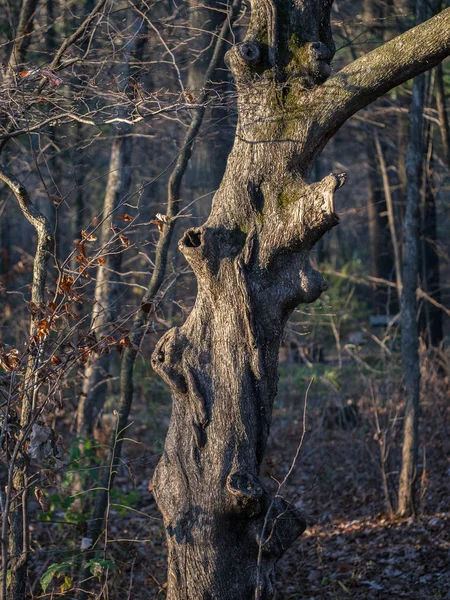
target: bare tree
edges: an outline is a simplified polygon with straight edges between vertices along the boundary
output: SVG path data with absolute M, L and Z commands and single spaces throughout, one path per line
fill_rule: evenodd
M 125 201 L 131 185 L 131 164 L 133 145 L 132 125 L 127 120 L 129 109 L 128 102 L 124 101 L 117 109 L 118 122 L 114 124 L 114 138 L 112 143 L 107 184 L 104 200 L 100 238 L 101 244 L 105 249 L 105 260 L 98 268 L 95 289 L 95 304 L 93 308 L 91 328 L 96 336 L 107 335 L 107 327 L 114 323 L 117 317 L 120 289 L 117 282 L 120 274 L 123 247 L 120 237 L 111 235 L 113 218 L 119 214 L 120 207 Z M 85 368 L 82 392 L 78 408 L 77 429 L 80 436 L 91 436 L 95 420 L 103 407 L 111 355 L 95 353 Z M 133 92 L 137 83 L 137 78 L 133 78 L 133 64 L 142 60 L 147 28 L 144 19 L 132 14 L 134 21 L 131 40 L 125 49 L 125 54 L 118 79 L 119 92 L 132 100 Z M 110 244 L 111 237 L 115 237 L 116 243 Z
M 282 497 L 271 498 L 258 476 L 270 426 L 273 399 L 276 393 L 278 352 L 284 325 L 298 303 L 315 301 L 327 286 L 320 273 L 311 266 L 308 254 L 316 242 L 338 222 L 334 204 L 334 192 L 345 183 L 345 175 L 329 175 L 316 184 L 305 183 L 313 162 L 326 143 L 350 116 L 395 86 L 438 64 L 450 51 L 450 9 L 348 65 L 330 79 L 330 63 L 335 50 L 330 27 L 331 0 L 302 2 L 253 0 L 250 24 L 244 42 L 232 48 L 226 57 L 237 86 L 239 119 L 235 141 L 221 186 L 214 198 L 211 213 L 205 225 L 187 230 L 178 245 L 198 279 L 198 294 L 195 306 L 184 325 L 172 329 L 158 342 L 151 364 L 173 389 L 173 410 L 163 455 L 153 478 L 154 493 L 166 527 L 169 550 L 168 598 L 264 599 L 272 597 L 275 562 L 304 529 L 304 520 L 290 503 Z
M 28 522 L 28 471 L 30 458 L 25 449 L 35 419 L 36 397 L 39 366 L 42 358 L 42 349 L 45 339 L 39 333 L 45 311 L 45 286 L 47 274 L 47 265 L 53 250 L 53 236 L 49 222 L 33 205 L 26 189 L 17 178 L 0 166 L 0 180 L 8 186 L 16 198 L 24 217 L 32 224 L 37 234 L 37 244 L 34 260 L 31 300 L 33 308 L 30 327 L 31 348 L 28 354 L 26 368 L 20 384 L 20 431 L 17 435 L 14 447 L 10 448 L 5 444 L 8 472 L 8 484 L 5 491 L 5 497 L 1 494 L 2 529 L 1 534 L 2 558 L 2 574 L 1 597 L 10 600 L 20 600 L 25 597 L 25 590 L 29 545 Z M 5 434 L 9 427 L 9 416 L 8 411 L 2 420 L 0 447 L 4 442 Z

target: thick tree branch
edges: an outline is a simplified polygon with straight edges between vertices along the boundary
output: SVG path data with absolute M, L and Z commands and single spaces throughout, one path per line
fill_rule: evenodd
M 415 27 L 355 61 L 340 71 L 321 86 L 315 89 L 310 98 L 313 105 L 317 103 L 322 105 L 321 120 L 330 137 L 348 118 L 393 88 L 435 66 L 450 54 L 450 7 L 425 22 Z

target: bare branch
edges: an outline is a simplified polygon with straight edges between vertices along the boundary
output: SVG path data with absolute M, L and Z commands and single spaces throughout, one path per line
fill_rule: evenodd
M 314 90 L 310 98 L 312 104 L 322 104 L 320 121 L 330 136 L 351 116 L 393 88 L 435 66 L 450 54 L 450 7 L 427 21 L 388 42 L 382 46 L 354 61 Z
M 38 307 L 44 304 L 44 293 L 47 268 L 47 263 L 53 249 L 53 235 L 51 227 L 46 217 L 39 212 L 33 205 L 25 188 L 17 178 L 11 174 L 2 166 L 0 166 L 0 180 L 4 182 L 9 187 L 16 197 L 23 214 L 36 230 L 38 238 L 38 242 L 34 261 L 32 295 L 32 300 Z

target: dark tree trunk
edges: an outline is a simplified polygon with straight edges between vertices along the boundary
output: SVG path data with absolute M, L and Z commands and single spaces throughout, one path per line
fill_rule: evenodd
M 228 110 L 225 101 L 228 84 L 226 71 L 224 69 L 223 57 L 211 81 L 205 81 L 205 74 L 212 57 L 215 46 L 215 38 L 223 21 L 223 14 L 220 3 L 216 0 L 209 0 L 205 2 L 197 0 L 189 0 L 189 6 L 190 10 L 189 21 L 194 39 L 190 47 L 199 57 L 189 65 L 187 87 L 194 103 L 205 86 L 214 91 L 212 98 L 212 104 L 216 106 L 208 110 L 203 122 L 209 124 L 200 130 L 195 145 L 195 151 L 192 156 L 185 178 L 185 185 L 192 194 L 192 200 L 205 196 L 204 204 L 209 208 L 212 194 L 218 187 L 224 174 L 227 157 L 231 149 L 232 139 L 227 114 Z M 198 210 L 197 202 L 192 210 Z M 215 160 L 210 160 L 213 155 Z
M 375 148 L 373 134 L 370 134 L 367 140 L 368 182 L 368 190 L 367 201 L 370 255 L 371 273 L 373 277 L 390 280 L 393 271 L 392 248 L 389 231 L 386 202 Z M 393 308 L 386 293 L 377 286 L 373 292 L 371 300 L 376 314 L 391 313 Z
M 446 109 L 446 100 L 444 83 L 442 65 L 438 65 L 435 71 L 436 83 L 436 101 L 439 118 L 439 123 L 441 134 L 443 155 L 445 162 L 450 170 L 450 131 L 448 117 Z
M 450 52 L 450 10 L 356 61 L 328 80 L 334 48 L 330 27 L 331 0 L 295 2 L 288 0 L 254 0 L 247 38 L 228 52 L 227 60 L 237 84 L 239 118 L 235 141 L 221 186 L 214 197 L 211 213 L 205 225 L 187 230 L 178 245 L 199 281 L 196 305 L 183 326 L 171 330 L 159 341 L 152 358 L 153 367 L 173 389 L 173 410 L 164 452 L 153 478 L 154 493 L 166 526 L 169 554 L 168 599 L 234 600 L 272 597 L 275 562 L 304 529 L 306 524 L 295 508 L 281 497 L 271 498 L 258 476 L 269 432 L 273 400 L 276 393 L 278 352 L 285 322 L 298 303 L 314 302 L 327 287 L 322 277 L 310 264 L 309 251 L 322 236 L 339 222 L 334 207 L 334 193 L 344 182 L 344 175 L 329 175 L 318 183 L 306 184 L 311 165 L 328 140 L 351 115 L 396 85 L 432 67 Z
M 420 393 L 420 376 L 418 346 L 417 306 L 416 299 L 419 269 L 420 196 L 423 158 L 423 112 L 424 108 L 426 76 L 423 74 L 415 78 L 413 86 L 413 97 L 410 110 L 410 138 L 406 160 L 407 186 L 406 208 L 403 231 L 405 245 L 402 278 L 403 285 L 401 299 L 402 330 L 401 341 L 403 378 L 406 391 L 406 402 L 404 420 L 404 436 L 402 450 L 402 463 L 400 476 L 398 500 L 398 516 L 409 516 L 414 514 L 414 489 L 416 478 L 418 443 L 418 425 Z M 424 0 L 418 0 L 416 9 L 419 22 L 424 20 L 426 12 Z
M 131 185 L 131 162 L 133 146 L 132 127 L 129 123 L 119 123 L 115 128 L 115 133 L 111 149 L 108 178 L 103 207 L 103 221 L 101 229 L 101 243 L 105 250 L 105 263 L 98 268 L 95 290 L 95 304 L 93 310 L 91 327 L 98 339 L 106 334 L 118 315 L 120 289 L 118 284 L 122 258 L 121 243 L 119 239 L 111 245 L 111 223 L 121 205 L 125 201 Z M 80 436 L 91 436 L 95 421 L 104 404 L 106 387 L 111 360 L 111 354 L 95 354 L 87 365 L 85 371 L 82 391 L 77 414 L 77 431 Z M 147 28 L 144 20 L 138 18 L 133 28 L 133 37 L 127 49 L 119 79 L 119 90 L 125 97 L 121 100 L 124 105 L 118 109 L 118 116 L 124 120 L 128 115 L 129 108 L 124 99 L 130 95 L 132 68 L 132 60 L 142 60 Z
M 435 191 L 433 187 L 433 152 L 431 148 L 429 153 L 430 159 L 426 165 L 425 176 L 424 195 L 422 207 L 421 250 L 421 288 L 441 305 L 440 261 L 438 251 L 436 202 Z M 422 338 L 428 346 L 438 347 L 443 338 L 442 312 L 440 308 L 430 303 L 425 301 L 420 317 L 419 326 Z M 430 146 L 432 141 L 430 136 Z

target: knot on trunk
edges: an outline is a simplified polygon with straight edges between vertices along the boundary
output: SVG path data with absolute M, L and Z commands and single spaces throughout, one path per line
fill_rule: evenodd
M 210 271 L 217 271 L 217 260 L 210 248 L 211 244 L 208 244 L 209 232 L 205 227 L 199 227 L 197 228 L 191 228 L 187 230 L 179 241 L 178 246 L 180 251 L 185 257 L 187 261 L 197 275 Z
M 152 355 L 151 362 L 153 368 L 173 390 L 183 394 L 187 393 L 188 388 L 181 365 L 183 352 L 186 346 L 186 341 L 181 334 L 179 329 L 176 327 L 169 330 L 161 339 L 158 343 Z
M 260 513 L 261 509 L 261 500 L 263 497 L 264 491 L 257 476 L 248 471 L 242 469 L 232 473 L 228 476 L 226 486 L 232 500 L 233 508 L 244 517 L 251 517 Z
M 245 40 L 230 50 L 226 56 L 226 62 L 233 74 L 238 85 L 251 81 L 256 81 L 262 78 L 280 83 L 299 81 L 303 88 L 311 88 L 324 82 L 330 75 L 330 64 L 335 52 L 335 46 L 331 35 L 330 18 L 331 1 L 323 2 L 302 2 L 300 10 L 297 2 L 288 0 L 282 3 L 272 0 L 261 2 L 252 2 L 251 22 Z
M 290 253 L 308 253 L 324 234 L 338 224 L 339 218 L 335 212 L 334 195 L 335 191 L 345 183 L 345 174 L 334 175 L 330 174 L 321 181 L 313 184 L 307 184 L 297 176 L 292 176 L 277 189 L 272 191 L 269 199 L 272 207 L 271 223 L 267 222 L 260 235 L 260 260 L 263 266 L 270 267 L 279 255 L 285 256 Z
M 237 228 L 231 229 L 222 225 L 218 227 L 206 227 L 192 228 L 187 230 L 179 242 L 179 248 L 201 282 L 205 283 L 218 275 L 219 268 L 224 257 L 231 259 L 237 256 L 243 249 L 247 240 L 247 236 L 245 232 Z
M 192 368 L 191 368 L 184 359 L 183 366 L 190 404 L 190 408 L 192 415 L 192 428 L 195 445 L 199 450 L 205 447 L 207 440 L 207 436 L 206 429 L 210 421 L 207 406 L 206 395 L 202 394 L 200 390 Z
M 281 310 L 284 316 L 292 311 L 300 304 L 307 303 L 311 303 L 318 299 L 322 293 L 328 288 L 328 284 L 324 279 L 320 272 L 313 268 L 307 253 L 298 252 L 288 256 L 285 254 L 279 254 L 274 261 L 270 270 L 271 276 L 271 284 L 266 289 L 261 301 L 273 307 L 281 301 Z
M 297 218 L 303 218 L 304 213 L 308 216 L 304 230 L 303 239 L 303 247 L 309 250 L 320 240 L 323 235 L 334 227 L 339 223 L 339 218 L 335 211 L 335 206 L 334 197 L 335 191 L 344 185 L 346 180 L 346 173 L 339 174 L 331 174 L 327 176 L 321 181 L 310 186 L 310 194 L 312 201 L 309 211 L 307 206 L 299 206 L 297 213 Z
M 313 185 L 314 189 L 318 192 L 318 202 L 320 203 L 322 212 L 328 215 L 334 215 L 335 213 L 334 194 L 336 190 L 340 188 L 345 184 L 347 175 L 345 173 L 335 174 L 331 173 L 318 183 Z M 320 196 L 322 196 L 322 201 L 320 200 Z
M 265 69 L 269 67 L 268 62 L 268 49 L 267 44 L 263 44 L 255 40 L 249 39 L 241 43 L 236 45 L 227 52 L 225 56 L 225 63 L 232 73 L 237 85 L 244 85 L 249 83 L 254 79 L 254 75 L 261 76 Z
M 258 63 L 260 59 L 261 55 L 258 43 L 254 41 L 249 40 L 238 45 L 237 49 L 240 56 L 244 62 L 250 65 L 254 65 Z
M 289 43 L 289 61 L 286 68 L 286 72 L 290 77 L 299 78 L 306 87 L 310 88 L 322 83 L 329 77 L 331 70 L 330 64 L 333 53 L 326 45 L 319 41 L 312 41 L 304 43 L 300 43 L 294 34 Z

